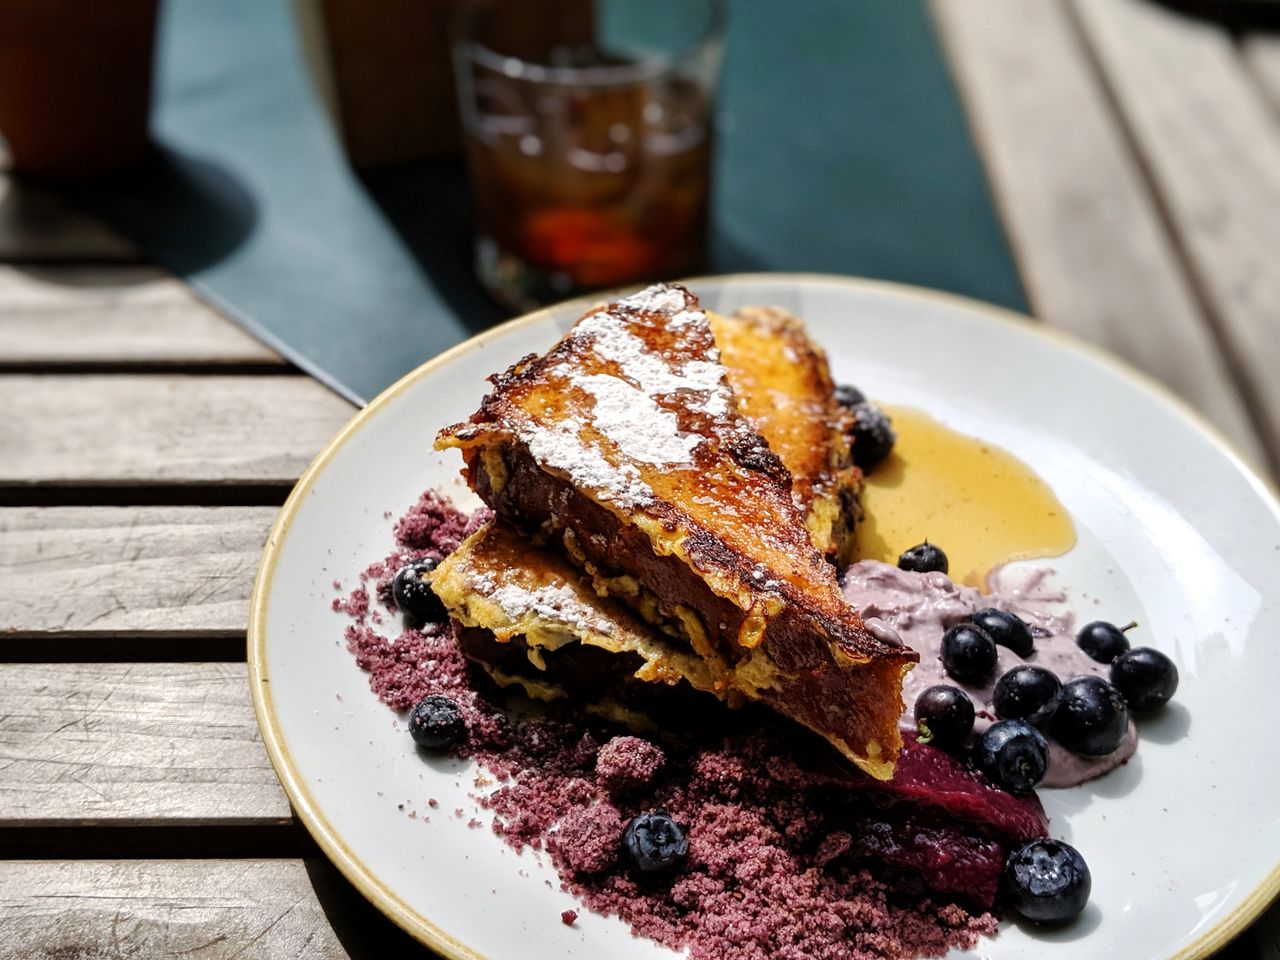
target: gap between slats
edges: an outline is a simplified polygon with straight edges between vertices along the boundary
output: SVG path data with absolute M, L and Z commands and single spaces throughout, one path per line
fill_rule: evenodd
M 140 360 L 7 360 L 0 356 L 0 375 L 13 374 L 56 375 L 76 374 L 155 375 L 218 376 L 299 376 L 298 369 L 282 363 L 266 361 L 211 360 L 205 361 L 176 359 Z
M 120 825 L 98 824 L 88 821 L 76 824 L 8 821 L 0 825 L 0 860 L 76 860 L 219 859 L 280 859 L 324 856 L 300 822 L 285 818 L 275 823 L 237 823 L 231 820 L 169 818 L 161 820 Z
M 251 482 L 191 483 L 136 482 L 127 484 L 62 483 L 18 484 L 6 485 L 0 481 L 0 508 L 123 507 L 280 507 L 286 500 L 294 482 L 255 483 Z
M 73 663 L 244 663 L 246 656 L 246 636 L 242 633 L 222 634 L 192 631 L 181 634 L 156 634 L 140 635 L 136 631 L 115 633 L 84 631 L 64 634 L 0 629 L 0 664 Z

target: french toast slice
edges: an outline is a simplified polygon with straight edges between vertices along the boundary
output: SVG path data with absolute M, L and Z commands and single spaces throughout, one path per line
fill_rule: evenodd
M 852 561 L 855 528 L 860 516 L 861 471 L 853 464 L 849 439 L 850 412 L 837 402 L 826 354 L 809 336 L 801 319 L 777 307 L 745 307 L 727 315 L 706 313 L 739 410 L 755 427 L 791 474 L 793 497 L 801 512 L 814 547 L 841 570 Z
M 570 698 L 588 710 L 638 729 L 673 726 L 681 717 L 699 714 L 698 698 L 708 694 L 735 701 L 742 699 L 732 691 L 717 690 L 713 673 L 704 661 L 637 617 L 625 604 L 611 597 L 597 595 L 582 573 L 557 552 L 534 544 L 501 520 L 494 520 L 468 538 L 431 573 L 432 589 L 448 610 L 461 651 L 501 687 L 520 687 L 529 698 L 547 701 Z
M 901 678 L 918 657 L 902 645 L 869 632 L 840 594 L 832 567 L 813 546 L 792 492 L 791 475 L 738 408 L 708 321 L 692 294 L 677 285 L 658 285 L 586 315 L 546 355 L 528 357 L 492 379 L 495 387 L 469 421 L 441 431 L 436 446 L 462 449 L 469 483 L 499 516 L 537 536 L 554 538 L 590 577 L 597 593 L 619 597 L 644 617 L 680 637 L 711 671 L 716 689 L 760 700 L 822 735 L 875 778 L 889 778 L 900 747 Z
M 451 615 L 460 649 L 501 687 L 518 687 L 530 698 L 550 701 L 569 698 L 587 712 L 608 717 L 636 730 L 681 728 L 691 716 L 707 716 L 692 691 L 718 694 L 704 661 L 673 646 L 670 638 L 644 623 L 616 600 L 598 596 L 585 584 L 582 573 L 549 548 L 536 545 L 499 520 L 484 526 L 444 561 L 433 576 L 433 587 Z M 726 316 L 707 313 L 739 411 L 749 418 L 792 474 L 793 496 L 816 547 L 842 567 L 855 523 L 861 474 L 851 463 L 847 430 L 840 417 L 825 355 L 809 338 L 800 319 L 776 308 L 750 307 Z

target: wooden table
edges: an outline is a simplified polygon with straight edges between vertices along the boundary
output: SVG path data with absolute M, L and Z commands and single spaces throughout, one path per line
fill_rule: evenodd
M 198 301 L 182 283 L 138 259 L 130 245 L 56 199 L 0 176 L 0 758 L 0 958 L 426 957 L 345 883 L 295 822 L 260 743 L 248 696 L 244 651 L 247 600 L 260 549 L 276 509 L 308 460 L 354 411 Z M 1280 460 L 1280 37 L 1233 36 L 1138 0 L 936 0 L 935 11 L 1037 318 L 1105 346 L 1167 383 L 1221 428 L 1247 456 L 1274 473 Z M 1280 958 L 1278 911 L 1228 948 L 1233 958 Z

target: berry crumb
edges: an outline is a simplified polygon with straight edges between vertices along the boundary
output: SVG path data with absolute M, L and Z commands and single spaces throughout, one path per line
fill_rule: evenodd
M 363 585 L 338 604 L 348 619 L 346 643 L 378 699 L 401 715 L 427 695 L 438 694 L 456 701 L 469 733 L 450 753 L 459 760 L 472 760 L 484 775 L 480 781 L 467 771 L 468 786 L 497 836 L 515 851 L 545 851 L 564 888 L 586 909 L 622 919 L 634 933 L 694 957 L 751 960 L 779 957 L 822 957 L 834 960 L 899 960 L 969 949 L 997 929 L 994 915 L 924 898 L 902 897 L 900 889 L 864 868 L 851 853 L 856 825 L 834 824 L 812 807 L 811 787 L 788 759 L 789 743 L 770 725 L 745 733 L 706 733 L 690 743 L 673 742 L 663 748 L 636 736 L 620 736 L 602 723 L 566 714 L 511 720 L 474 676 L 443 623 L 410 624 L 388 604 L 390 580 L 407 559 L 444 556 L 489 517 L 486 510 L 467 517 L 430 490 L 395 524 L 396 548 L 383 562 L 370 565 Z M 679 870 L 658 884 L 638 881 L 620 857 L 623 827 L 644 810 L 664 810 L 687 831 L 690 849 Z M 381 606 L 389 627 L 379 630 L 369 614 Z M 572 927 L 580 914 L 576 909 L 562 912 L 561 922 Z M 456 806 L 454 816 L 471 826 L 480 823 Z M 393 724 L 410 751 L 413 747 L 399 722 Z

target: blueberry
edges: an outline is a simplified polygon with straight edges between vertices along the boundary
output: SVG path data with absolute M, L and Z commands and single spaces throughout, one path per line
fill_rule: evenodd
M 444 750 L 450 748 L 462 739 L 466 732 L 466 726 L 458 704 L 452 699 L 443 695 L 428 695 L 415 705 L 409 715 L 408 726 L 411 737 L 419 745 L 430 750 Z
M 898 560 L 898 567 L 903 570 L 914 572 L 940 572 L 944 574 L 948 572 L 948 561 L 945 553 L 935 545 L 926 541 L 903 551 Z
M 997 661 L 996 644 L 987 632 L 974 624 L 963 622 L 954 625 L 944 633 L 941 643 L 941 659 L 947 674 L 960 682 L 975 685 L 982 685 L 990 678 Z
M 1133 623 L 1124 628 L 1119 628 L 1109 622 L 1101 621 L 1087 623 L 1078 633 L 1076 639 L 1077 644 L 1090 658 L 1103 663 L 1110 663 L 1120 654 L 1129 648 L 1129 643 L 1123 631 L 1137 625 Z
M 957 747 L 967 739 L 973 728 L 975 713 L 973 702 L 965 692 L 954 686 L 939 684 L 926 689 L 916 698 L 914 713 L 921 742 L 931 742 L 944 747 Z
M 1058 698 L 1062 685 L 1057 676 L 1043 667 L 1028 665 L 1020 665 L 1012 668 L 1001 677 L 994 688 L 993 702 L 996 713 L 1001 719 L 1024 719 L 1037 727 L 1042 726 L 1050 720 L 1058 705 Z
M 986 630 L 997 644 L 1006 647 L 1025 659 L 1034 652 L 1033 636 L 1029 625 L 1017 615 L 994 608 L 985 608 L 974 613 L 969 620 Z
M 857 466 L 866 473 L 870 473 L 890 455 L 897 439 L 889 417 L 877 406 L 865 401 L 851 407 L 854 421 L 850 434 L 852 459 Z
M 975 765 L 996 784 L 1012 793 L 1019 794 L 1030 793 L 1043 778 L 1047 770 L 1049 760 L 1048 743 L 1041 733 L 1024 720 L 1010 719 L 996 722 L 981 734 L 974 746 L 973 757 Z
M 897 439 L 890 418 L 879 408 L 868 401 L 862 391 L 850 385 L 839 385 L 834 390 L 836 402 L 847 409 L 853 418 L 848 433 L 854 463 L 865 472 L 869 473 L 889 456 Z
M 1119 690 L 1099 677 L 1085 676 L 1072 679 L 1063 685 L 1051 727 L 1052 734 L 1064 747 L 1080 755 L 1097 757 L 1110 754 L 1121 745 L 1127 733 L 1129 714 L 1124 699 Z
M 1122 695 L 1130 708 L 1136 711 L 1147 711 L 1166 704 L 1176 691 L 1179 679 L 1177 668 L 1167 656 L 1153 648 L 1140 647 L 1123 652 L 1111 662 L 1111 683 Z
M 425 576 L 436 568 L 438 561 L 427 557 L 405 563 L 395 575 L 392 582 L 392 594 L 396 605 L 402 612 L 419 619 L 436 621 L 443 620 L 445 616 L 444 606 L 432 588 Z
M 865 394 L 858 388 L 852 385 L 846 384 L 841 384 L 834 387 L 834 396 L 837 403 L 842 406 L 851 409 L 855 406 L 866 401 Z
M 1091 875 L 1088 867 L 1078 850 L 1064 842 L 1050 839 L 1036 839 L 1011 852 L 1006 861 L 1002 878 L 1002 888 L 1006 902 L 1022 916 L 1037 923 L 1061 923 L 1074 919 L 1083 911 L 1091 891 Z
M 640 814 L 629 821 L 623 832 L 623 845 L 636 867 L 643 872 L 650 873 L 671 869 L 684 860 L 688 851 L 688 842 L 682 829 L 664 809 Z

